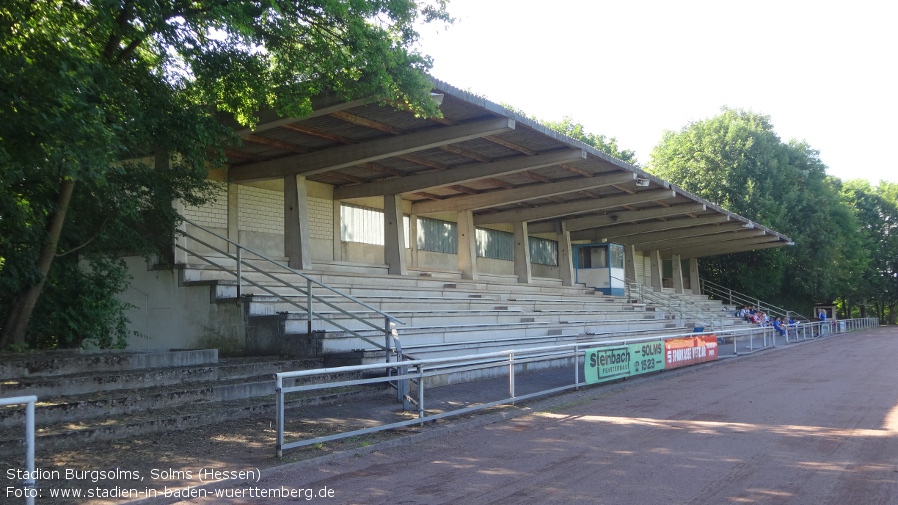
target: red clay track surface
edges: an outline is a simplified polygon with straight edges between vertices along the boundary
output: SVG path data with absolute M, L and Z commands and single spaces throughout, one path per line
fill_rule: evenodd
M 555 406 L 535 405 L 533 415 L 465 430 L 361 456 L 284 468 L 243 489 L 303 488 L 315 493 L 327 488 L 333 497 L 292 498 L 209 498 L 181 503 L 486 504 L 536 504 L 574 503 L 605 504 L 898 504 L 898 328 L 879 329 L 832 337 L 773 351 L 612 385 L 594 387 L 554 400 Z

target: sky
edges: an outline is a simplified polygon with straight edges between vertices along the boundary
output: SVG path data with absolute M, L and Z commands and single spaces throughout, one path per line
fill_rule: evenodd
M 844 2 L 792 0 L 758 0 L 751 2 L 680 0 L 450 0 L 448 8 L 456 23 L 421 26 L 420 51 L 434 58 L 431 76 L 500 104 L 512 105 L 529 116 L 555 121 L 569 115 L 589 132 L 616 138 L 620 148 L 634 150 L 641 166 L 648 164 L 651 152 L 666 130 L 679 131 L 692 122 L 714 117 L 725 106 L 768 115 L 782 141 L 803 140 L 819 152 L 828 174 L 844 179 L 867 179 L 874 185 L 881 180 L 898 183 L 898 163 L 892 153 L 898 141 L 898 2 L 885 0 Z

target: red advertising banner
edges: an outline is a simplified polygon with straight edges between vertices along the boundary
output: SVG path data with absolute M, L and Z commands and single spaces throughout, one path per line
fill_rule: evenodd
M 701 336 L 689 337 L 670 339 L 665 341 L 665 369 L 675 368 L 718 359 L 717 339 L 716 335 L 703 335 Z

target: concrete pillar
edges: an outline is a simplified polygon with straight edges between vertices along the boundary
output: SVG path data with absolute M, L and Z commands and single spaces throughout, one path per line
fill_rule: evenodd
M 342 226 L 342 203 L 337 200 L 333 200 L 333 226 L 332 230 L 333 240 L 333 259 L 336 261 L 343 261 Z
M 288 266 L 295 269 L 312 269 L 310 241 L 308 202 L 305 177 L 291 175 L 284 177 L 284 253 L 288 260 Z
M 514 225 L 514 271 L 519 283 L 526 284 L 530 284 L 532 280 L 532 273 L 530 257 L 529 238 L 526 222 L 516 222 Z
M 573 261 L 572 257 L 573 251 L 570 238 L 570 232 L 562 227 L 562 231 L 557 234 L 556 239 L 558 243 L 558 257 L 559 275 L 563 286 L 573 286 L 575 279 L 573 268 Z
M 478 280 L 476 245 L 476 230 L 473 218 L 473 212 L 469 210 L 458 211 L 457 217 L 458 251 L 457 250 L 458 262 L 458 269 L 462 274 L 462 279 L 473 280 Z
M 651 273 L 651 287 L 657 291 L 661 291 L 663 286 L 662 281 L 662 265 L 660 251 L 658 250 L 650 250 L 649 253 Z
M 239 242 L 239 184 L 229 183 L 227 187 L 227 238 L 234 242 Z M 228 243 L 228 249 L 229 253 L 236 254 L 236 245 Z
M 403 221 L 402 200 L 399 195 L 384 195 L 384 261 L 387 265 L 389 274 L 394 275 L 407 275 L 407 269 L 405 251 L 405 234 Z
M 626 282 L 636 281 L 642 284 L 642 279 L 637 279 L 636 256 L 635 245 L 624 245 L 625 263 L 625 276 Z
M 700 294 L 701 292 L 700 280 L 698 266 L 698 258 L 689 258 L 689 268 L 690 288 L 693 294 Z
M 188 259 L 187 252 L 176 246 L 188 247 L 187 238 L 181 234 L 176 234 L 172 245 L 171 256 L 165 259 L 171 261 L 175 264 L 186 264 Z M 154 158 L 154 168 L 158 171 L 167 171 L 171 169 L 171 159 L 169 151 L 165 149 L 157 149 Z M 185 206 L 183 201 L 179 199 L 172 202 L 172 206 L 179 216 L 184 216 L 185 212 Z M 178 230 L 183 232 L 187 231 L 187 223 L 182 221 L 178 226 Z
M 418 232 L 418 219 L 416 215 L 411 215 L 409 220 L 410 254 L 411 267 L 418 268 L 420 264 L 419 255 L 419 251 L 417 242 Z
M 682 267 L 681 256 L 679 255 L 673 255 L 671 260 L 672 262 L 672 266 L 673 284 L 675 292 L 676 293 L 680 294 L 684 293 L 684 287 Z

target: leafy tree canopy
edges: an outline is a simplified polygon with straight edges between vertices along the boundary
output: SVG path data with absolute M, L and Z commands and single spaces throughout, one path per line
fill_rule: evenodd
M 410 49 L 418 38 L 413 25 L 419 19 L 450 21 L 443 0 L 428 3 L 409 0 L 197 0 L 6 0 L 0 6 L 0 167 L 0 319 L 4 323 L 0 346 L 26 344 L 26 332 L 35 306 L 42 315 L 40 336 L 33 327 L 28 341 L 48 346 L 76 345 L 84 338 L 102 338 L 104 346 L 116 343 L 100 333 L 117 327 L 117 341 L 122 342 L 121 308 L 111 297 L 127 283 L 121 262 L 114 257 L 124 251 L 148 254 L 170 237 L 177 217 L 170 206 L 174 198 L 200 205 L 209 198 L 207 171 L 222 164 L 224 146 L 236 140 L 217 118 L 220 112 L 232 113 L 243 125 L 252 125 L 259 110 L 274 109 L 285 115 L 301 116 L 310 112 L 313 97 L 327 93 L 346 99 L 368 98 L 407 107 L 419 114 L 439 114 L 429 97 L 428 58 Z M 65 292 L 81 297 L 83 314 L 76 317 L 51 303 Z M 150 161 L 155 153 L 175 153 L 167 170 L 157 170 Z M 79 258 L 92 260 L 94 269 L 79 268 Z M 78 289 L 89 281 L 105 289 Z M 41 299 L 43 287 L 55 293 Z
M 827 178 L 818 152 L 803 142 L 793 141 L 785 143 L 776 135 L 769 117 L 748 111 L 724 108 L 718 116 L 689 124 L 678 132 L 666 132 L 652 153 L 649 171 L 719 205 L 790 236 L 796 244 L 792 247 L 708 258 L 702 262 L 704 276 L 732 288 L 809 314 L 812 303 L 833 300 L 853 281 L 851 276 L 864 269 L 868 260 L 863 250 L 857 248 L 857 224 L 854 212 L 840 201 L 836 180 Z

